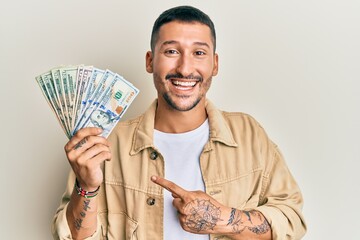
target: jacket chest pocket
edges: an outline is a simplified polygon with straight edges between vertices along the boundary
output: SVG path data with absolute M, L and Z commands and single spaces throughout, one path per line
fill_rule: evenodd
M 138 225 L 138 223 L 134 220 L 127 216 L 126 213 L 108 213 L 107 216 L 108 222 L 107 229 L 103 232 L 107 235 L 105 239 L 112 240 L 138 240 L 136 232 Z
M 256 208 L 259 204 L 262 182 L 261 178 L 261 174 L 252 172 L 230 180 L 225 180 L 220 184 L 212 186 L 209 192 L 211 196 L 220 202 L 227 206 L 232 207 L 239 209 L 243 209 Z

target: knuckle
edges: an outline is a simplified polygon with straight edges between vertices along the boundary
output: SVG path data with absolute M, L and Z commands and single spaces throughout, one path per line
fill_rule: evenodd
M 93 147 L 96 152 L 100 152 L 99 153 L 104 151 L 105 149 L 103 145 L 101 144 L 95 144 L 97 145 L 93 145 L 95 146 Z
M 99 154 L 99 158 L 100 157 L 103 159 L 107 159 L 111 158 L 111 154 L 110 156 L 108 152 L 102 152 Z
M 109 152 L 105 152 L 104 155 L 105 153 L 105 158 L 110 160 L 112 157 L 111 153 Z
M 181 226 L 183 230 L 188 231 L 187 225 L 185 224 L 185 220 L 181 217 L 179 217 L 180 223 Z
M 87 170 L 85 171 L 90 172 L 92 170 L 93 166 L 92 161 L 86 161 L 83 165 L 84 170 Z
M 91 145 L 94 144 L 95 140 L 94 141 L 94 136 L 88 136 L 84 137 L 84 139 L 86 142 L 87 143 Z
M 77 163 L 81 166 L 86 166 L 87 162 L 88 162 L 85 156 L 84 155 L 80 155 L 76 160 Z
M 72 152 L 68 152 L 70 153 L 67 153 L 67 157 L 70 162 L 73 162 L 75 159 L 75 157 L 73 153 Z
M 89 137 L 89 130 L 86 128 L 82 128 L 84 129 L 80 129 L 79 132 L 78 130 L 74 136 L 75 137 L 81 139 L 83 139 L 87 137 L 88 135 Z
M 72 148 L 74 149 L 71 149 L 67 152 L 66 153 L 67 158 L 70 160 L 76 160 L 80 155 L 78 151 L 75 150 L 77 149 Z
M 108 146 L 101 144 L 101 147 L 102 151 L 109 152 L 110 152 L 110 148 Z
M 79 131 L 77 131 L 73 137 L 74 138 L 81 138 L 79 139 L 83 138 L 83 132 L 81 128 Z

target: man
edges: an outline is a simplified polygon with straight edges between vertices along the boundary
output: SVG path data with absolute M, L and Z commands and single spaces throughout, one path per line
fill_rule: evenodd
M 255 120 L 246 114 L 222 112 L 206 99 L 206 94 L 211 85 L 212 77 L 218 73 L 218 56 L 215 51 L 216 39 L 214 25 L 208 16 L 196 8 L 184 6 L 170 9 L 161 14 L 154 24 L 151 39 L 151 50 L 146 55 L 146 70 L 153 74 L 154 84 L 158 93 L 158 98 L 143 115 L 135 119 L 119 123 L 107 139 L 98 136 L 102 130 L 97 128 L 80 129 L 64 147 L 72 169 L 65 194 L 54 220 L 53 231 L 55 238 L 66 239 L 242 239 L 299 239 L 305 234 L 305 224 L 301 213 L 302 197 L 299 188 L 290 173 L 276 145 L 269 140 L 264 131 Z

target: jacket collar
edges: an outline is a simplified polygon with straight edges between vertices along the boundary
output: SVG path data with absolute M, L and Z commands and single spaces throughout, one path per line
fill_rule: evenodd
M 146 112 L 141 116 L 137 128 L 136 126 L 132 147 L 130 154 L 132 155 L 136 154 L 146 148 L 155 148 L 153 142 L 154 122 L 155 118 L 155 114 L 157 106 L 157 100 L 154 100 Z M 229 146 L 233 147 L 237 146 L 229 127 L 221 111 L 216 108 L 208 99 L 206 102 L 206 109 L 208 117 L 210 129 L 210 141 L 217 141 Z M 205 150 L 211 150 L 208 143 L 205 148 L 208 148 Z

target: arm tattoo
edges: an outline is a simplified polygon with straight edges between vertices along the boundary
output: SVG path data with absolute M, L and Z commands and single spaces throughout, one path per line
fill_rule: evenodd
M 83 146 L 87 141 L 87 139 L 85 138 L 83 139 L 75 145 L 74 149 L 76 150 L 77 149 Z
M 242 211 L 232 208 L 229 220 L 227 225 L 231 225 L 234 233 L 240 233 L 247 229 L 257 235 L 265 234 L 266 233 L 270 230 L 270 226 L 267 220 L 258 212 L 253 210 L 251 211 Z M 248 222 L 252 225 L 254 225 L 252 219 L 253 218 L 257 218 L 263 222 L 259 225 L 252 226 L 248 226 L 244 223 Z M 242 214 L 246 216 L 247 220 L 242 220 Z
M 244 231 L 246 227 L 241 223 L 243 223 L 242 218 L 242 212 L 238 210 L 235 209 L 234 214 L 234 218 L 231 224 L 232 228 L 234 233 L 240 233 Z
M 269 231 L 270 227 L 269 224 L 265 218 L 263 222 L 263 223 L 259 225 L 252 227 L 247 228 L 252 232 L 258 235 L 263 234 L 264 234 Z
M 220 209 L 210 202 L 210 200 L 199 199 L 195 199 L 195 200 L 189 203 L 185 206 L 186 210 L 191 213 L 186 217 L 185 225 L 194 231 L 198 232 L 206 230 L 213 229 L 216 225 L 220 218 L 221 213 Z
M 236 209 L 234 208 L 232 208 L 229 220 L 228 221 L 227 225 L 229 225 L 233 222 L 235 215 Z
M 75 228 L 76 230 L 80 230 L 80 227 L 81 229 L 83 219 L 79 218 L 77 218 L 76 220 L 75 218 L 74 225 L 75 223 Z
M 79 217 L 75 219 L 74 223 L 75 227 L 76 230 L 80 230 L 80 229 L 82 226 L 83 219 L 86 217 L 86 213 L 88 209 L 91 209 L 89 205 L 90 205 L 90 200 L 88 199 L 83 201 L 84 205 L 83 206 L 83 211 L 80 212 L 80 216 Z

